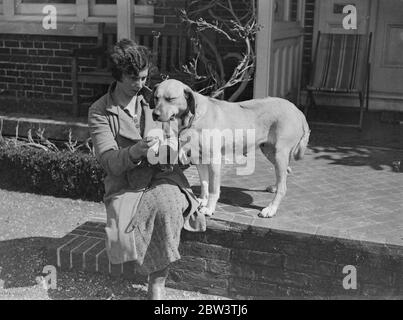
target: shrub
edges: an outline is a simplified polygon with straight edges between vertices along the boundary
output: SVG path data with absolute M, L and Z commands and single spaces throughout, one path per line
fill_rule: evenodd
M 103 184 L 104 172 L 92 154 L 87 154 L 83 152 L 59 151 L 55 152 L 27 146 L 27 145 L 11 143 L 0 143 L 0 183 L 5 186 L 24 191 L 64 197 L 79 198 L 84 200 L 101 201 L 104 193 L 104 186 Z

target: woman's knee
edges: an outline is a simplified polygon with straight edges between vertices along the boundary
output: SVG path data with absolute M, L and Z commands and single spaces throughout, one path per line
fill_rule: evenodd
M 150 190 L 152 193 L 153 204 L 157 211 L 157 216 L 163 216 L 165 217 L 174 214 L 181 214 L 186 208 L 186 203 L 187 201 L 184 195 L 177 186 L 171 185 L 157 185 L 154 189 Z

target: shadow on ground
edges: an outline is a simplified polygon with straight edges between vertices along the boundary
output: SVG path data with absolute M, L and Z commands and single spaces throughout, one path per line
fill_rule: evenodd
M 240 206 L 244 208 L 253 209 L 261 211 L 264 207 L 253 205 L 252 204 L 254 201 L 253 197 L 248 193 L 252 192 L 256 192 L 269 193 L 264 189 L 260 189 L 256 190 L 252 189 L 244 188 L 221 186 L 220 198 L 219 203 L 234 206 Z M 195 186 L 192 186 L 192 190 L 196 195 L 200 195 L 201 190 L 199 185 Z
M 128 298 L 137 300 L 146 298 L 146 291 L 144 286 L 134 285 L 128 280 L 90 273 L 86 274 L 78 271 L 62 272 L 57 272 L 57 288 L 45 290 L 41 282 L 37 280 L 38 277 L 45 276 L 42 272 L 47 263 L 45 246 L 57 241 L 58 239 L 42 237 L 27 238 L 10 240 L 0 242 L 0 297 L 7 299 L 50 299 L 58 300 L 81 299 L 123 299 Z
M 344 146 L 354 147 L 362 145 L 376 147 L 396 149 L 403 149 L 403 126 L 398 123 L 389 122 L 384 120 L 384 112 L 372 112 L 368 113 L 365 113 L 362 130 L 355 128 L 316 125 L 310 123 L 311 130 L 310 145 L 321 145 Z M 325 109 L 320 111 L 322 114 L 326 115 L 329 110 Z M 308 122 L 324 119 L 312 119 L 308 117 Z M 335 108 L 334 112 L 340 115 L 339 108 Z M 352 112 L 348 112 L 345 117 L 350 118 Z M 341 123 L 330 117 L 329 115 L 331 121 Z
M 378 149 L 362 147 L 351 147 L 329 146 L 325 147 L 321 146 L 311 146 L 310 149 L 314 155 L 314 159 L 317 160 L 323 159 L 329 161 L 329 164 L 334 165 L 352 166 L 356 167 L 361 166 L 367 166 L 375 170 L 387 170 L 401 173 L 403 170 L 402 162 L 403 164 L 403 151 L 393 150 L 389 150 L 387 151 Z

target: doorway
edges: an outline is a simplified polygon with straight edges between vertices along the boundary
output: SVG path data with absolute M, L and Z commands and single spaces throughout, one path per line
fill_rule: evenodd
M 254 97 L 257 98 L 268 96 L 273 96 L 285 98 L 298 104 L 300 85 L 302 60 L 303 38 L 303 28 L 305 0 L 258 0 L 258 22 L 263 28 L 259 31 L 256 41 L 256 50 L 257 54 Z

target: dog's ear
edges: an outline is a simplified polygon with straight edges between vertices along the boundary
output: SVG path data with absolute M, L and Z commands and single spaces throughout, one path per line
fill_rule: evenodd
M 154 95 L 157 88 L 158 88 L 159 84 L 155 84 L 153 88 L 152 92 L 149 99 L 149 105 L 150 109 L 154 109 L 155 108 L 155 104 L 154 100 L 155 102 Z
M 187 111 L 183 114 L 181 118 L 182 122 L 181 125 L 182 129 L 185 128 L 189 127 L 191 124 L 191 119 L 193 119 L 195 115 L 196 111 L 196 99 L 195 94 L 191 88 L 187 86 L 185 86 L 184 91 L 184 95 L 187 102 Z
M 195 96 L 193 91 L 190 87 L 186 86 L 184 89 L 184 95 L 186 99 L 189 112 L 191 112 L 195 116 L 196 102 Z

